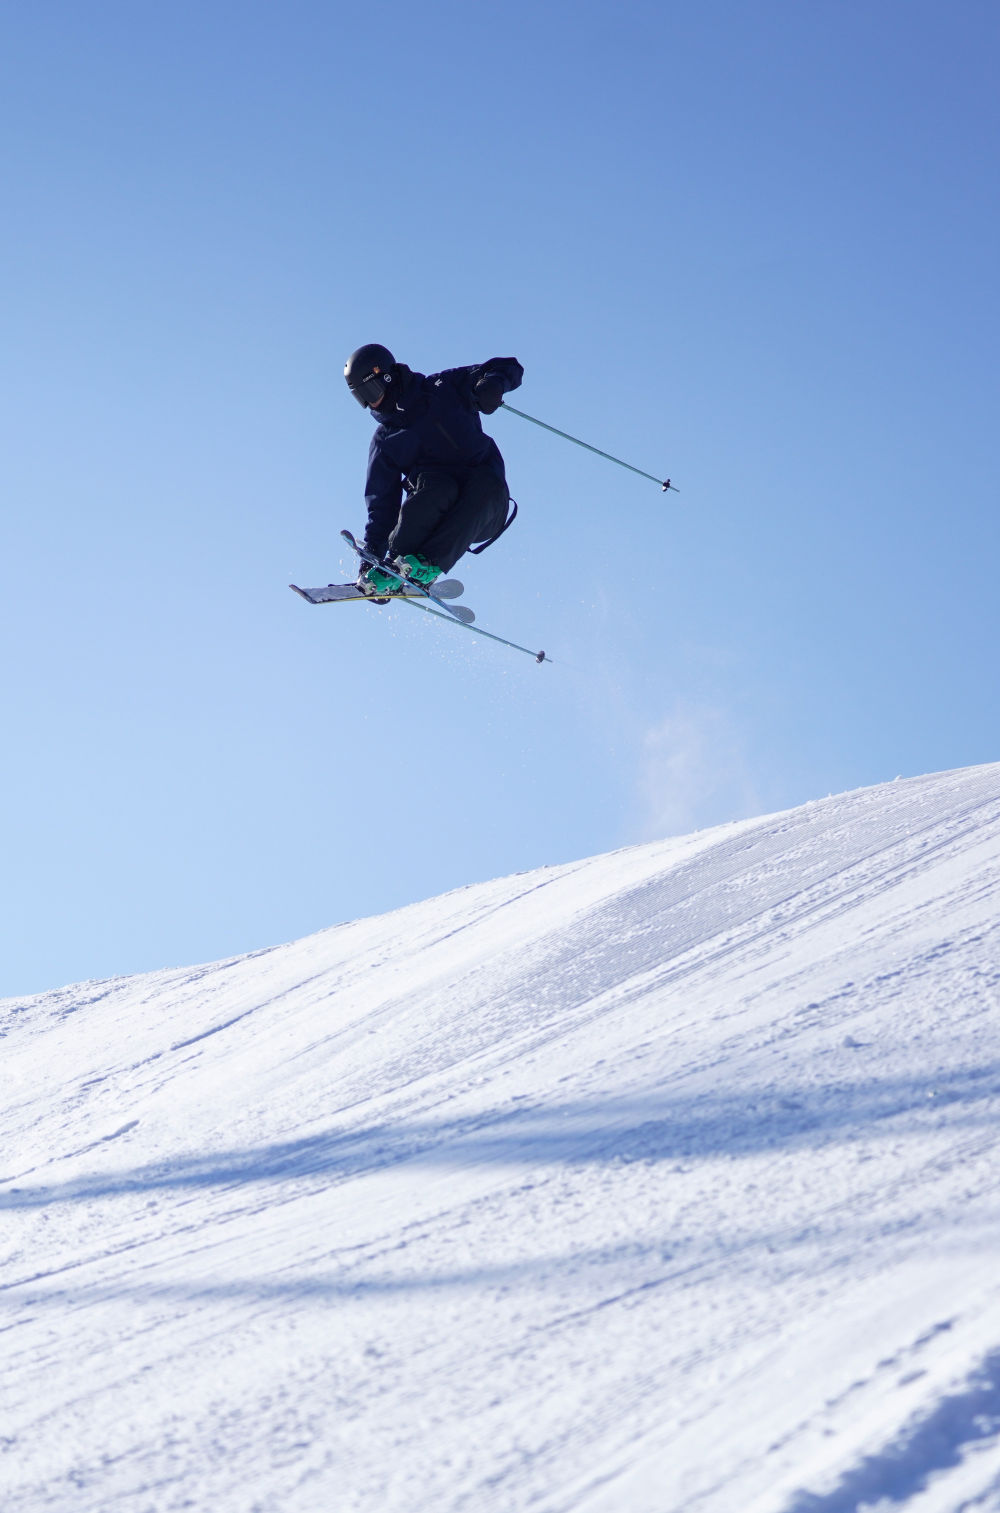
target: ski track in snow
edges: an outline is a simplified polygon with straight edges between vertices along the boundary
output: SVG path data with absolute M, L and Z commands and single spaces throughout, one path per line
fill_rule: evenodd
M 0 1005 L 0 1505 L 5 1513 L 353 1513 L 492 1513 L 528 1508 L 554 1513 L 1000 1513 L 1000 764 L 882 785 L 766 817 L 465 889 L 236 960 L 70 987 Z

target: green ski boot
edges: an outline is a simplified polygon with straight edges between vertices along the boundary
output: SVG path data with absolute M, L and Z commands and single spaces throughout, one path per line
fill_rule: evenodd
M 405 586 L 395 577 L 376 566 L 371 566 L 362 576 L 358 586 L 362 588 L 364 592 L 381 597 L 402 594 Z

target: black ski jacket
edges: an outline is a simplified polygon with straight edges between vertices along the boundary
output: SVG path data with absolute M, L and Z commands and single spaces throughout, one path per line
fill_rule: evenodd
M 500 404 L 499 396 L 520 386 L 524 369 L 515 358 L 494 358 L 481 365 L 457 368 L 426 376 L 398 363 L 393 371 L 394 381 L 380 406 L 371 412 L 377 424 L 370 446 L 366 490 L 368 518 L 364 545 L 377 556 L 383 556 L 399 516 L 404 478 L 413 482 L 424 468 L 438 468 L 462 480 L 474 469 L 485 465 L 504 480 L 504 462 L 495 441 L 481 430 L 480 409 L 490 414 Z

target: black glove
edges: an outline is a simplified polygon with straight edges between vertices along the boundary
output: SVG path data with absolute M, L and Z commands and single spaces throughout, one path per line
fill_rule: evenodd
M 499 374 L 486 374 L 475 383 L 473 390 L 473 397 L 479 411 L 486 414 L 492 414 L 499 408 L 506 390 L 505 380 Z

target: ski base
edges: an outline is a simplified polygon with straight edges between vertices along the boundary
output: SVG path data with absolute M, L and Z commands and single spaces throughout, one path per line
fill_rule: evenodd
M 385 598 L 366 595 L 354 583 L 340 584 L 335 583 L 317 587 L 303 588 L 291 583 L 289 587 L 309 603 L 318 604 L 354 601 L 384 603 L 398 597 L 419 598 L 425 597 L 417 589 L 408 587 L 402 594 L 394 594 Z M 464 586 L 458 579 L 444 579 L 434 584 L 435 596 L 444 600 L 458 599 L 464 592 Z

